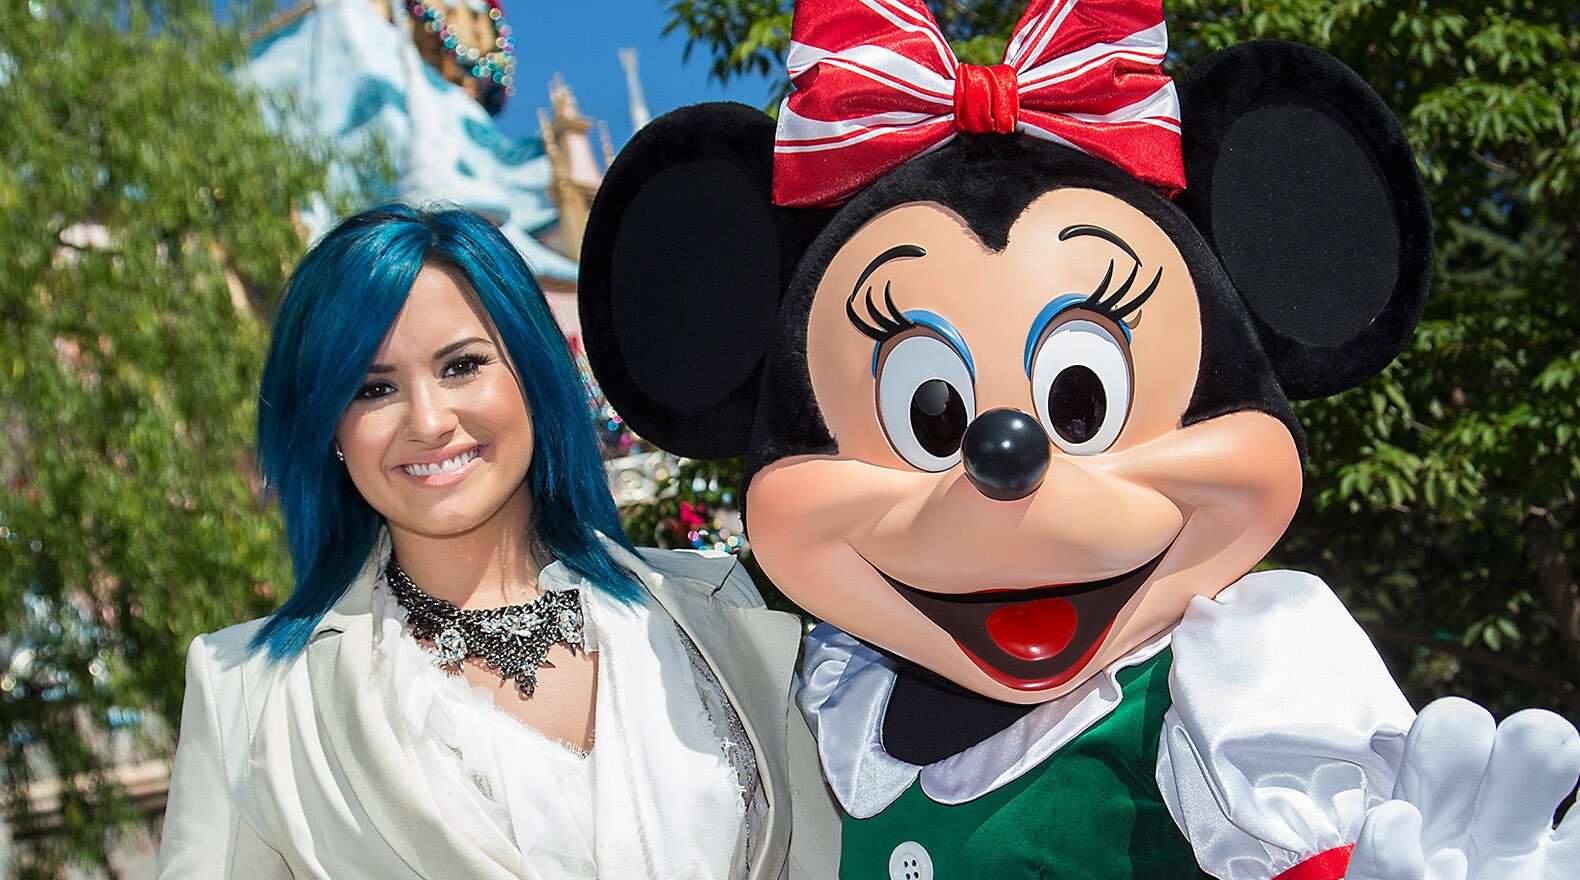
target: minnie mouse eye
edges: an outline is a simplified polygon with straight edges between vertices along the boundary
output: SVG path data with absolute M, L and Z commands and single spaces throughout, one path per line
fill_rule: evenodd
M 1068 454 L 1087 455 L 1104 452 L 1114 444 L 1127 418 L 1132 396 L 1132 371 L 1128 345 L 1104 323 L 1079 316 L 1052 326 L 1039 345 L 1033 359 L 1031 373 L 1032 389 L 1039 415 L 1053 442 Z
M 885 434 L 894 450 L 911 465 L 928 472 L 944 471 L 959 462 L 961 442 L 967 426 L 975 413 L 974 389 L 970 371 L 960 354 L 951 346 L 936 337 L 921 333 L 903 337 L 882 357 L 877 378 L 878 413 Z

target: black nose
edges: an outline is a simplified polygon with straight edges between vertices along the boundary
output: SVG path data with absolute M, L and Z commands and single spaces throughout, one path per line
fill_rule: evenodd
M 1049 437 L 1036 419 L 1016 409 L 1000 408 L 984 413 L 971 422 L 963 435 L 962 454 L 966 474 L 982 494 L 993 499 L 1008 501 L 1025 497 L 1037 489 L 1044 479 L 1050 460 Z

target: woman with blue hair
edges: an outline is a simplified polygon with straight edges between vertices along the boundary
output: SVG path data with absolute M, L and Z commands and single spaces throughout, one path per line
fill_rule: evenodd
M 788 700 L 799 625 L 792 616 L 766 610 L 750 580 L 731 558 L 633 549 L 624 537 L 606 484 L 581 386 L 544 299 L 515 249 L 489 223 L 467 212 L 393 205 L 348 218 L 311 249 L 293 275 L 276 322 L 260 389 L 258 447 L 261 470 L 284 515 L 297 587 L 275 614 L 195 639 L 188 655 L 186 696 L 161 848 L 160 877 L 770 878 L 832 875 L 812 861 L 818 829 L 834 820 L 806 730 Z M 791 848 L 792 786 L 798 834 Z

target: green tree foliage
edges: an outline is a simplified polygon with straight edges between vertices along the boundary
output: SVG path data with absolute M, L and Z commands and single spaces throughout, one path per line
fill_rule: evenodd
M 686 58 L 700 45 L 712 54 L 711 75 L 723 81 L 740 74 L 781 74 L 775 91 L 781 96 L 788 91 L 788 82 L 783 80 L 784 56 L 790 41 L 793 3 L 789 0 L 674 0 L 669 5 L 669 17 L 664 34 L 681 31 L 687 35 Z M 954 0 L 928 4 L 959 58 L 969 63 L 992 64 L 1001 62 L 1008 34 L 1020 15 L 1019 6 L 997 0 Z
M 1501 710 L 1540 704 L 1580 719 L 1580 549 L 1576 486 L 1580 477 L 1580 119 L 1580 7 L 1533 0 L 1243 0 L 1166 0 L 1175 76 L 1211 51 L 1253 38 L 1281 38 L 1312 44 L 1335 54 L 1373 84 L 1403 122 L 1420 158 L 1434 206 L 1438 252 L 1434 286 L 1420 331 L 1408 352 L 1379 378 L 1338 398 L 1301 405 L 1311 447 L 1306 501 L 1270 563 L 1315 571 L 1333 583 L 1373 635 L 1417 703 L 1445 693 L 1464 693 Z M 675 0 L 668 25 L 711 53 L 717 78 L 781 68 L 791 25 L 789 0 Z M 963 61 L 995 64 L 1023 2 L 928 2 Z
M 17 870 L 23 876 L 55 876 L 65 863 L 103 864 L 122 827 L 139 815 L 109 772 L 112 766 L 168 753 L 181 706 L 184 650 L 194 635 L 268 612 L 291 582 L 279 523 L 251 474 L 255 388 L 264 349 L 269 301 L 305 244 L 293 210 L 327 183 L 323 150 L 284 141 L 266 122 L 262 103 L 227 73 L 246 60 L 245 16 L 216 25 L 207 0 L 34 2 L 7 4 L 0 30 L 0 607 L 0 687 L 0 802 L 17 836 Z M 53 776 L 62 784 L 59 833 L 30 838 L 26 785 Z

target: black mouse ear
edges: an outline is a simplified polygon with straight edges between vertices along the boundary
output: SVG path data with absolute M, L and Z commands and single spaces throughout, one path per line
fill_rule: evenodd
M 1430 280 L 1432 256 L 1431 214 L 1423 183 L 1401 126 L 1377 93 L 1342 62 L 1314 48 L 1278 41 L 1257 41 L 1222 50 L 1198 63 L 1180 84 L 1187 189 L 1178 202 L 1209 240 L 1252 315 L 1285 393 L 1292 399 L 1321 398 L 1358 385 L 1390 363 L 1407 344 L 1421 313 Z
M 784 255 L 770 191 L 775 123 L 762 112 L 739 104 L 714 103 L 683 108 L 654 120 L 635 135 L 610 167 L 591 208 L 580 255 L 579 304 L 582 331 L 590 363 L 605 395 L 634 431 L 662 448 L 692 458 L 720 458 L 744 455 L 755 418 L 763 360 L 774 335 Z

